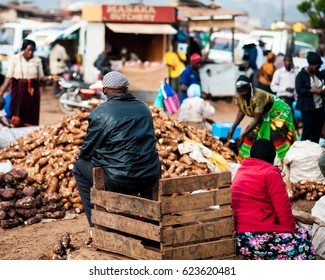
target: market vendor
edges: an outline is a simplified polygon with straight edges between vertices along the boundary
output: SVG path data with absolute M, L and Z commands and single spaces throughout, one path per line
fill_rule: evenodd
M 93 185 L 93 176 L 92 172 L 93 168 L 98 166 L 103 167 L 105 174 L 105 186 L 106 190 L 127 194 L 142 193 L 149 193 L 159 177 L 159 157 L 156 148 L 156 141 L 151 112 L 147 105 L 128 92 L 129 81 L 121 72 L 111 71 L 104 76 L 103 81 L 103 91 L 109 100 L 97 107 L 89 114 L 88 119 L 89 123 L 84 142 L 79 152 L 79 160 L 74 164 L 73 174 L 76 180 L 89 225 L 91 228 L 93 225 L 91 219 L 91 210 L 93 206 L 90 201 L 90 189 Z
M 213 123 L 213 119 L 209 119 L 214 116 L 215 112 L 215 108 L 208 100 L 204 100 L 201 96 L 201 87 L 197 84 L 193 84 L 189 86 L 187 92 L 188 98 L 185 99 L 181 105 L 179 111 L 179 115 L 178 119 L 183 122 L 187 123 L 187 125 L 193 126 L 199 129 L 206 129 L 211 132 L 211 123 Z
M 273 143 L 269 140 L 262 138 L 254 142 L 250 151 L 250 158 L 244 159 L 234 178 L 231 186 L 232 194 L 232 207 L 234 214 L 237 245 L 237 253 L 243 255 L 248 259 L 281 259 L 310 260 L 315 258 L 315 253 L 306 229 L 296 227 L 291 205 L 279 168 L 273 165 L 276 153 Z
M 278 157 L 282 163 L 286 153 L 289 149 L 296 139 L 296 133 L 291 109 L 288 104 L 283 101 L 276 96 L 260 89 L 256 88 L 252 85 L 250 80 L 247 76 L 241 75 L 236 82 L 236 87 L 237 93 L 235 97 L 235 103 L 239 109 L 235 120 L 228 134 L 228 139 L 230 140 L 237 126 L 243 119 L 246 115 L 254 119 L 251 122 L 237 140 L 237 144 L 239 148 L 239 155 L 241 159 L 249 157 L 252 144 L 259 138 L 265 138 L 272 141 L 276 149 Z

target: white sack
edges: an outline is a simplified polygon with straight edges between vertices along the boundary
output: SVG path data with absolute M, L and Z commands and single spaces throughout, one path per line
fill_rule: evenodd
M 319 219 L 324 223 L 325 223 L 325 196 L 322 196 L 315 204 L 311 210 L 311 215 Z
M 297 183 L 298 181 L 307 179 L 317 181 L 324 181 L 325 179 L 320 170 L 318 165 L 318 161 L 324 149 L 318 144 L 307 140 L 305 141 L 295 141 L 286 154 L 284 161 L 284 171 L 286 175 L 286 179 L 293 183 Z
M 0 134 L 0 148 L 3 148 L 10 145 L 10 143 L 15 141 L 17 138 L 26 136 L 33 131 L 37 130 L 41 127 L 39 126 L 31 126 L 27 127 L 11 128 L 4 127 L 1 129 Z
M 3 162 L 0 162 L 0 172 L 1 172 L 5 173 L 10 171 L 13 167 L 13 166 L 10 160 L 7 160 Z

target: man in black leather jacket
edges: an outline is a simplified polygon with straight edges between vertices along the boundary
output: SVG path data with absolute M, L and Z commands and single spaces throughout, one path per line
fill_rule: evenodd
M 146 192 L 150 191 L 152 187 L 157 181 L 159 174 L 159 157 L 156 148 L 156 139 L 154 135 L 154 130 L 151 112 L 147 105 L 128 92 L 128 79 L 122 74 L 116 71 L 112 71 L 105 75 L 103 79 L 103 91 L 109 100 L 94 109 L 89 115 L 88 119 L 89 123 L 84 142 L 79 152 L 79 159 L 75 164 L 73 172 L 78 187 L 89 225 L 92 227 L 91 216 L 91 210 L 93 206 L 90 202 L 90 189 L 93 185 L 92 170 L 94 166 L 100 166 L 104 168 L 105 174 L 105 183 L 106 189 L 111 191 L 128 194 Z

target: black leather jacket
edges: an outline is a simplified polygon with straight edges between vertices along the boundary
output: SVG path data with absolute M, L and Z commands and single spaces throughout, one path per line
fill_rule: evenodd
M 311 111 L 315 110 L 315 105 L 313 97 L 313 93 L 310 92 L 311 86 L 310 80 L 310 76 L 305 69 L 306 68 L 302 68 L 300 72 L 298 74 L 296 78 L 295 85 L 296 91 L 298 95 L 297 104 L 296 108 L 301 111 Z M 324 85 L 324 77 L 320 71 L 316 75 L 323 83 Z M 325 97 L 323 94 L 322 96 L 323 104 L 323 109 L 325 105 Z
M 104 167 L 106 175 L 115 180 L 124 181 L 140 181 L 153 179 L 157 178 L 159 171 L 159 157 L 156 148 L 156 139 L 154 135 L 154 130 L 151 112 L 147 105 L 135 97 L 130 93 L 124 93 L 115 95 L 99 106 L 94 109 L 89 115 L 88 119 L 89 123 L 84 143 L 80 149 L 79 154 L 79 159 L 90 160 L 96 166 Z

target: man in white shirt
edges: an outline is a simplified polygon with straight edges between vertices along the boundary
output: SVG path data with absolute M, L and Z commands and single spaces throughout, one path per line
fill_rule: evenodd
M 283 63 L 284 61 L 284 66 L 276 70 L 273 76 L 273 78 L 271 84 L 271 90 L 276 93 L 277 96 L 284 101 L 292 108 L 292 104 L 295 99 L 296 99 L 295 82 L 296 77 L 298 73 L 298 69 L 295 68 L 293 62 L 292 56 L 288 55 L 287 54 L 284 58 Z
M 50 71 L 51 75 L 57 75 L 61 76 L 65 73 L 67 64 L 67 62 L 69 59 L 69 57 L 64 46 L 61 45 L 57 39 L 52 45 L 52 47 L 49 56 L 49 63 Z M 57 81 L 53 81 L 53 94 L 56 95 L 59 91 L 59 85 Z

